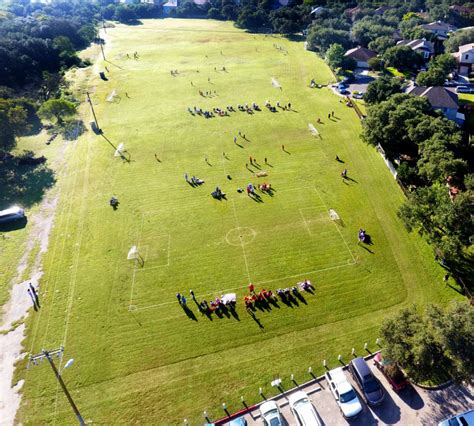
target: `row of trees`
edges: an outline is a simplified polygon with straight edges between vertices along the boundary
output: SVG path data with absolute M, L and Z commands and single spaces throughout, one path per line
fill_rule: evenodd
M 471 259 L 471 251 L 474 232 L 474 225 L 472 218 L 474 211 L 474 176 L 472 172 L 472 148 L 457 125 L 432 109 L 426 98 L 412 96 L 401 93 L 402 87 L 398 80 L 383 77 L 369 85 L 365 99 L 368 104 L 367 116 L 363 123 L 363 139 L 370 144 L 382 147 L 389 158 L 398 162 L 398 177 L 405 185 L 413 188 L 398 214 L 408 229 L 417 231 L 426 237 L 433 246 L 437 257 L 441 258 L 446 267 L 453 269 L 457 275 L 463 277 L 468 285 L 472 286 L 472 275 L 468 266 Z M 454 197 L 450 197 L 448 187 L 455 187 L 457 192 Z
M 425 311 L 420 313 L 416 305 L 402 310 L 394 317 L 384 322 L 381 329 L 381 334 L 386 345 L 383 354 L 403 367 L 410 377 L 417 382 L 422 382 L 430 380 L 439 375 L 451 377 L 459 381 L 471 381 L 474 374 L 474 309 L 466 302 L 457 302 L 444 309 L 436 305 L 430 305 L 426 307 Z

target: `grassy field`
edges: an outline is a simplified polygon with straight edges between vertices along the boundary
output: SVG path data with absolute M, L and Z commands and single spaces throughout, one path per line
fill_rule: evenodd
M 361 354 L 365 341 L 373 351 L 381 320 L 409 303 L 445 302 L 455 296 L 441 284 L 442 272 L 433 262 L 430 248 L 417 236 L 408 234 L 395 214 L 404 197 L 378 153 L 359 140 L 360 124 L 354 111 L 343 104 L 329 89 L 309 89 L 310 78 L 325 85 L 333 78 L 324 63 L 300 44 L 281 38 L 247 34 L 228 23 L 185 20 L 159 20 L 132 27 L 120 25 L 108 31 L 105 51 L 109 61 L 71 74 L 73 91 L 89 90 L 106 139 L 88 132 L 66 152 L 68 167 L 57 183 L 60 199 L 41 284 L 42 309 L 29 317 L 26 350 L 33 352 L 65 345 L 64 361 L 74 357 L 75 365 L 62 374 L 85 418 L 98 423 L 180 423 L 187 417 L 193 424 L 201 422 L 203 409 L 214 419 L 223 415 L 221 404 L 225 401 L 231 411 L 241 408 L 240 395 L 250 404 L 259 401 L 258 388 L 262 386 L 266 396 L 274 394 L 269 381 L 280 374 L 286 387 L 292 372 L 299 383 L 308 379 L 308 366 L 321 373 L 323 358 L 336 367 L 338 353 L 348 360 L 352 346 Z M 75 419 L 47 364 L 25 370 L 26 361 L 20 364 L 16 378 L 26 378 L 20 420 L 23 424 L 72 423 Z M 316 293 L 304 295 L 305 301 L 256 312 L 257 322 L 250 317 L 240 302 L 250 281 L 258 288 L 290 287 L 306 277 L 314 283 Z M 240 301 L 235 316 L 205 318 L 190 300 L 195 319 L 188 317 L 175 300 L 177 291 L 187 295 L 192 287 L 198 298 L 210 299 L 228 291 L 237 292 Z M 208 120 L 187 113 L 187 106 L 207 109 L 256 102 L 263 108 L 252 115 L 240 111 Z M 262 194 L 260 203 L 236 191 L 241 186 L 266 181 L 275 189 L 273 196 Z M 137 244 L 145 260 L 143 269 L 126 260 L 127 250 Z M 292 104 L 292 110 L 272 113 L 262 106 L 266 100 Z M 357 231 L 362 226 L 372 236 L 373 246 L 357 246 Z M 124 143 L 132 161 L 128 163 L 114 156 L 114 147 Z M 193 188 L 184 181 L 184 172 L 206 180 L 200 188 Z M 269 176 L 257 179 L 258 168 L 245 168 L 252 155 Z M 227 200 L 216 201 L 209 194 L 218 185 L 227 193 Z M 328 208 L 336 209 L 344 226 L 329 221 Z M 107 203 L 113 193 L 121 200 L 116 212 Z M 319 128 L 321 140 L 309 134 L 308 122 Z M 100 81 L 97 72 L 107 66 L 109 81 Z M 115 88 L 121 98 L 114 103 L 105 100 Z M 344 183 L 339 174 L 347 167 L 351 180 Z M 91 119 L 86 104 L 80 109 L 86 122 Z M 232 143 L 239 130 L 248 138 Z M 212 97 L 200 97 L 198 90 L 212 91 Z M 271 78 L 279 80 L 282 90 L 272 87 Z M 170 76 L 171 69 L 180 71 L 176 77 Z M 345 164 L 334 161 L 337 154 Z M 141 59 L 132 59 L 137 50 Z M 332 110 L 336 118 L 327 119 Z

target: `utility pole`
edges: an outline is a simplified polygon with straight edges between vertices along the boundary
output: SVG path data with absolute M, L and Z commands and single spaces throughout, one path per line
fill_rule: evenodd
M 47 359 L 53 371 L 56 378 L 60 384 L 62 389 L 68 400 L 76 416 L 78 421 L 81 426 L 85 426 L 85 423 L 66 386 L 62 378 L 60 373 L 56 367 L 53 360 L 52 356 L 55 355 L 59 358 L 62 356 L 64 350 L 63 346 L 59 347 L 61 348 L 50 351 L 43 349 L 40 353 L 36 355 L 30 356 L 30 360 L 35 366 L 40 361 Z
M 105 22 L 102 16 L 102 26 L 105 34 L 106 33 L 108 33 L 106 31 Z
M 92 102 L 90 98 L 89 92 L 86 92 L 87 100 L 90 106 L 94 119 L 96 126 L 98 131 L 100 131 L 100 129 L 96 116 L 94 108 Z
M 106 61 L 106 59 L 103 47 L 103 43 L 101 41 L 100 44 L 101 51 L 104 61 Z

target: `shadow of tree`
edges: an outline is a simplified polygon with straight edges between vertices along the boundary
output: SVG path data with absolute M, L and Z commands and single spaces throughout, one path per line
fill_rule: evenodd
M 52 187 L 56 181 L 53 171 L 44 164 L 34 166 L 30 165 L 19 165 L 16 159 L 14 158 L 0 163 L 0 209 L 7 208 L 13 204 L 17 204 L 23 207 L 29 207 L 41 201 L 46 191 Z

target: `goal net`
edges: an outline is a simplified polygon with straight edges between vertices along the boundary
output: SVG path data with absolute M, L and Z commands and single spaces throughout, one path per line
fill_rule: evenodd
M 124 147 L 124 143 L 120 143 L 115 151 L 114 156 L 117 157 L 123 157 Z
M 139 255 L 138 248 L 137 250 L 137 246 L 132 246 L 128 252 L 127 256 L 127 260 L 134 260 L 138 259 Z
M 309 123 L 308 126 L 308 128 L 310 132 L 313 136 L 318 136 L 319 134 L 318 130 L 315 128 L 313 124 Z
M 331 220 L 336 221 L 340 220 L 340 218 L 338 214 L 334 209 L 330 209 L 329 211 L 329 215 Z
M 281 88 L 281 86 L 278 81 L 274 78 L 272 78 L 271 81 L 272 86 L 276 88 Z
M 114 89 L 107 98 L 106 97 L 107 102 L 114 102 L 118 96 L 116 89 Z

